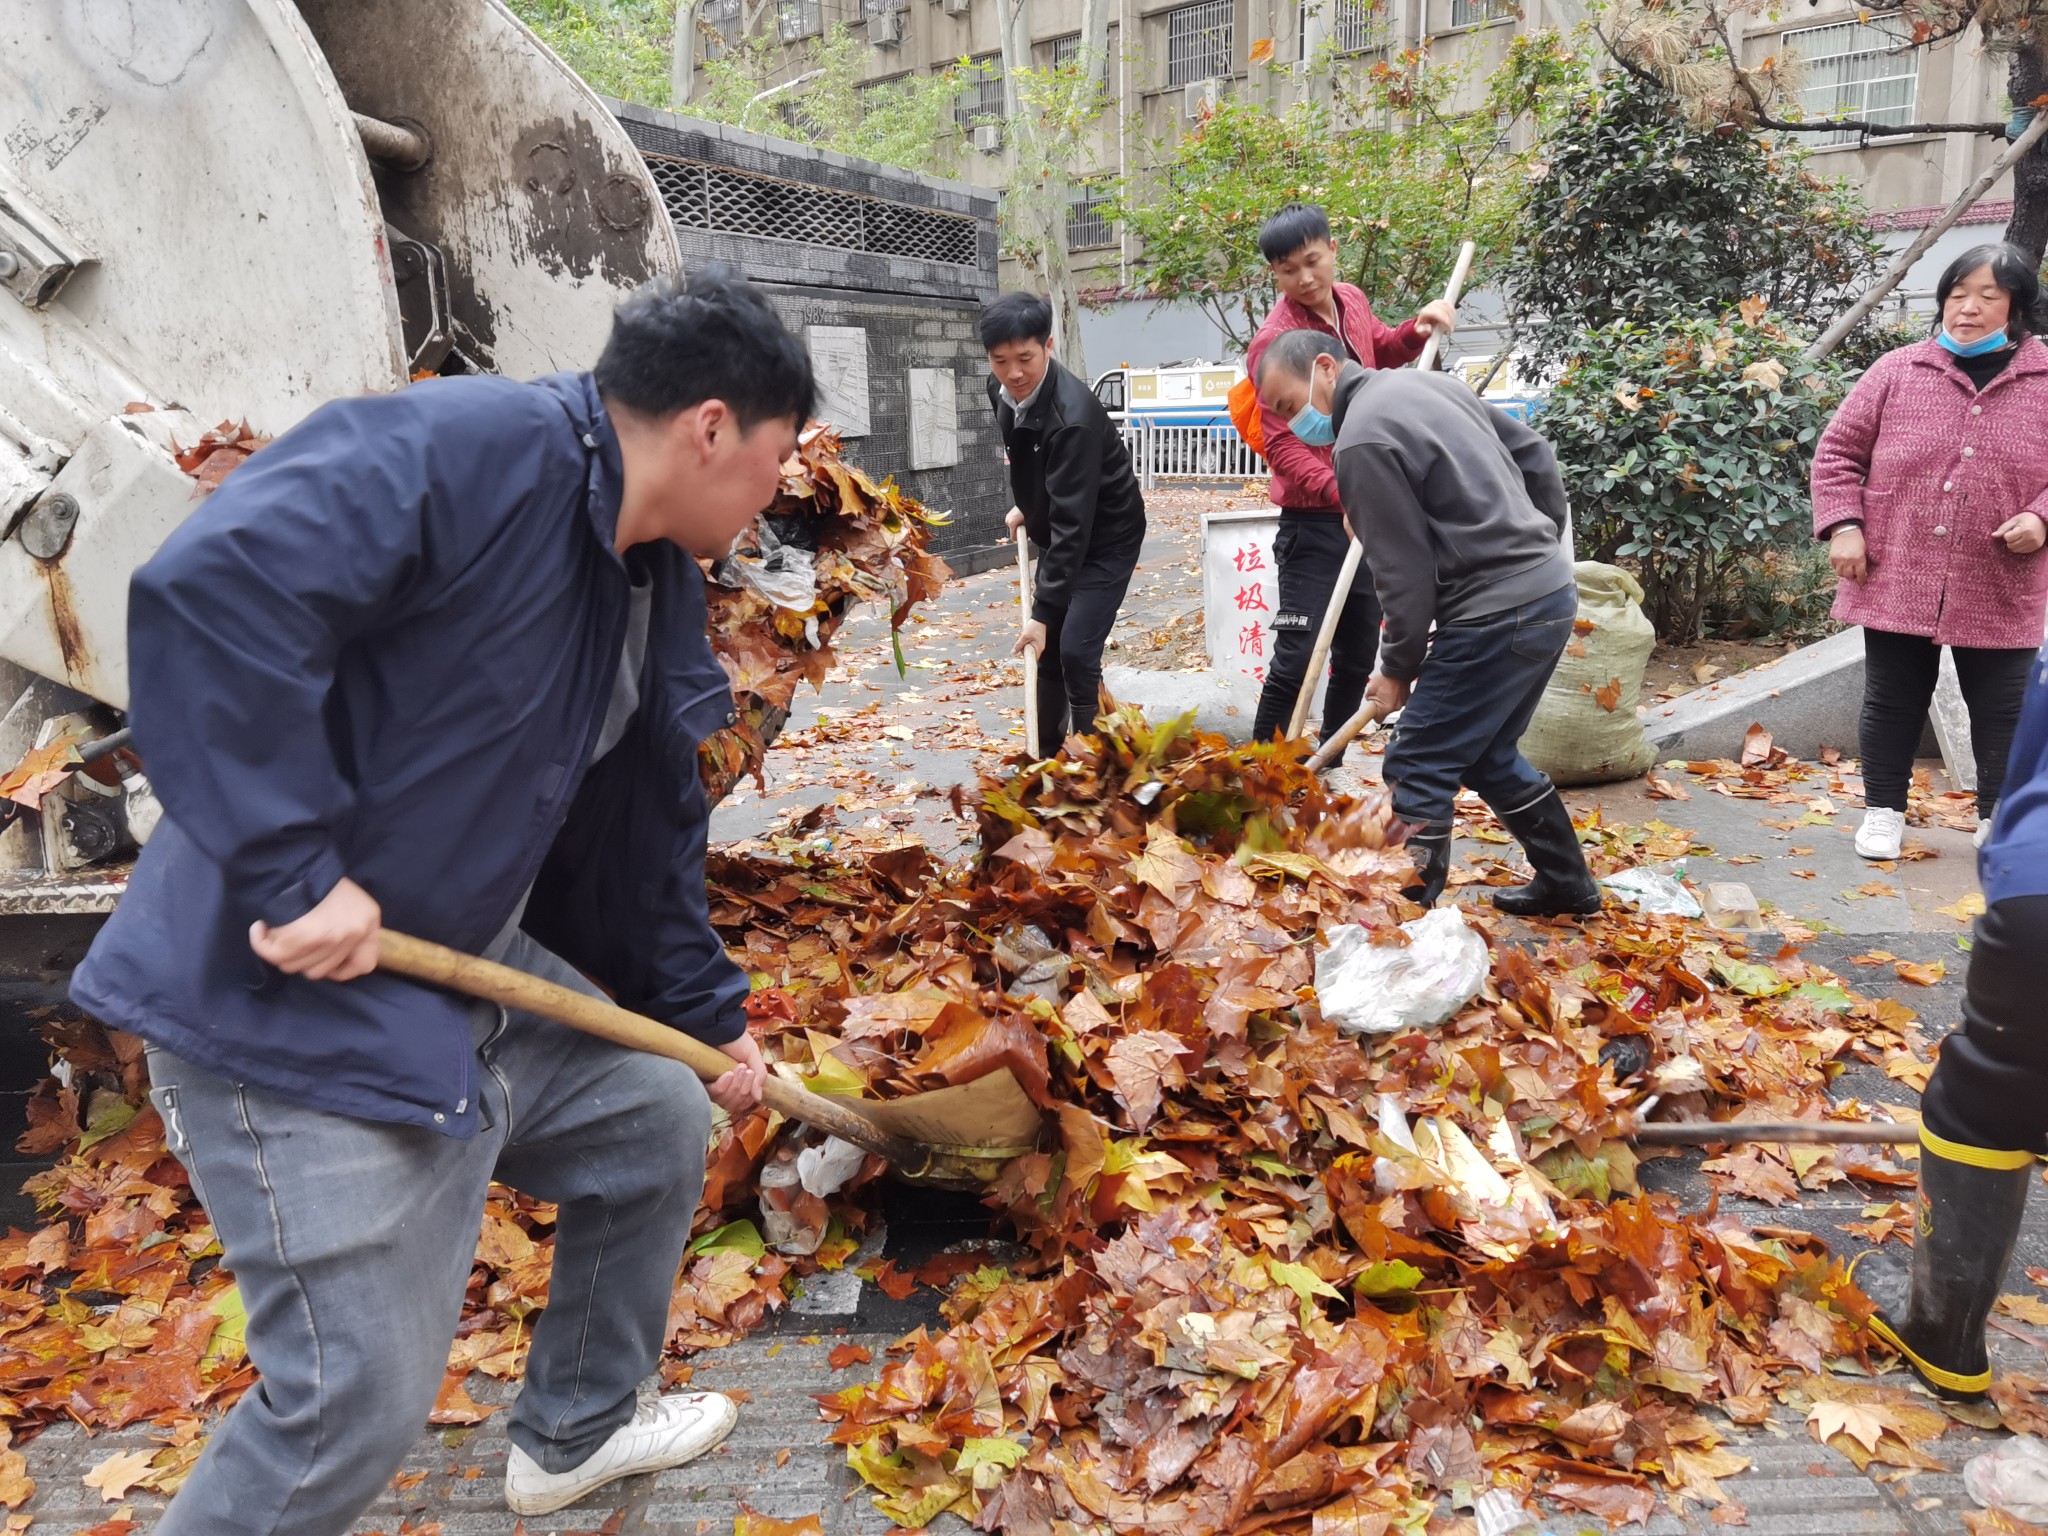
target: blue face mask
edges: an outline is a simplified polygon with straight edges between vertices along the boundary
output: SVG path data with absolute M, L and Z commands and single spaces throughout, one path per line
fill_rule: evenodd
M 1334 423 L 1329 414 L 1315 408 L 1311 400 L 1289 421 L 1288 426 L 1300 442 L 1312 446 L 1329 446 L 1334 443 L 1336 434 Z
M 2002 329 L 1968 343 L 1958 342 L 1944 328 L 1936 339 L 1943 348 L 1959 358 L 1975 358 L 2001 349 L 2009 343 L 2006 332 Z

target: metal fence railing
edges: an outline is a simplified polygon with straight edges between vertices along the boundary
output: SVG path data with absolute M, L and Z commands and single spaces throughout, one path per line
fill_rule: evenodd
M 1161 479 L 1245 480 L 1264 477 L 1268 473 L 1264 460 L 1252 451 L 1230 424 L 1210 426 L 1159 424 L 1143 419 L 1126 425 L 1122 431 L 1142 487 L 1150 490 Z

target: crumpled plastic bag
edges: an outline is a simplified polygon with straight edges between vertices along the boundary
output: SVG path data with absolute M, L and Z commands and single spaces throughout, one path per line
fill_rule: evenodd
M 1055 946 L 1043 929 L 1034 924 L 1013 924 L 1000 934 L 993 948 L 993 955 L 999 966 L 1011 976 L 1005 990 L 1009 996 L 1039 996 L 1056 1008 L 1073 963 L 1071 958 Z
M 858 1173 L 867 1155 L 860 1147 L 834 1136 L 829 1136 L 821 1145 L 804 1148 L 796 1158 L 799 1185 L 809 1194 L 823 1198 L 835 1194 Z
M 1984 1508 L 2002 1510 L 2029 1524 L 2048 1524 L 2048 1444 L 2031 1435 L 2019 1435 L 2007 1444 L 1973 1458 L 1964 1466 L 1963 1477 L 1966 1490 L 1976 1503 Z
M 1479 990 L 1487 978 L 1489 959 L 1485 940 L 1467 925 L 1455 907 L 1445 905 L 1401 926 L 1410 941 L 1406 946 L 1372 944 L 1372 932 L 1359 925 L 1343 925 L 1331 930 L 1329 945 L 1316 956 L 1315 987 L 1322 1015 L 1346 1033 L 1380 1035 L 1437 1027 L 1455 1015 Z
M 1638 911 L 1647 914 L 1697 918 L 1704 914 L 1699 901 L 1679 882 L 1670 875 L 1639 865 L 1602 878 L 1598 884 L 1634 905 Z
M 746 585 L 777 606 L 799 613 L 809 613 L 818 603 L 818 581 L 815 565 L 815 548 L 802 542 L 804 531 L 787 517 L 761 516 L 754 527 L 759 557 L 733 552 L 715 565 L 712 579 L 729 588 Z

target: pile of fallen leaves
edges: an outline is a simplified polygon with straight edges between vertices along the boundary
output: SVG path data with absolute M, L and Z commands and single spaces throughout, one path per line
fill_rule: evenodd
M 904 1338 L 868 1383 L 821 1398 L 833 1438 L 894 1520 L 915 1527 L 948 1509 L 1010 1536 L 1049 1536 L 1062 1521 L 1121 1532 L 1286 1530 L 1325 1536 L 1419 1529 L 1442 1493 L 1458 1501 L 1489 1479 L 1613 1518 L 1645 1519 L 1657 1500 L 1723 1504 L 1722 1479 L 1748 1465 L 1703 1410 L 1757 1424 L 1788 1403 L 1844 1452 L 1912 1467 L 1933 1430 L 1892 1398 L 1845 1397 L 1823 1366 L 1862 1355 L 1865 1303 L 1817 1240 L 1642 1193 L 1626 1133 L 1635 1116 L 1809 1118 L 1863 1114 L 1826 1091 L 1847 1061 L 1921 1062 L 1910 1009 L 1861 999 L 1793 952 L 1761 956 L 1696 923 L 1615 914 L 1530 935 L 1465 908 L 1491 945 L 1488 983 L 1441 1029 L 1352 1038 L 1321 1017 L 1313 984 L 1316 952 L 1342 923 L 1400 944 L 1410 860 L 1386 841 L 1387 806 L 1336 797 L 1284 747 L 1238 747 L 1125 712 L 1065 756 L 985 779 L 973 801 L 984 852 L 972 867 L 939 868 L 919 844 L 793 835 L 766 855 L 710 857 L 713 920 L 757 983 L 750 1010 L 778 1068 L 823 1092 L 888 1101 L 1007 1069 L 1045 1116 L 1041 1145 L 1005 1166 L 986 1197 L 1022 1242 L 1011 1268 L 957 1255 L 914 1277 L 883 1267 L 873 1278 L 896 1295 L 917 1279 L 950 1287 L 943 1330 Z M 66 1031 L 67 1085 L 48 1084 L 33 1105 L 32 1150 L 65 1154 L 33 1187 L 48 1223 L 0 1245 L 0 1416 L 26 1430 L 67 1417 L 93 1428 L 156 1420 L 166 1445 L 108 1474 L 171 1489 L 196 1451 L 199 1411 L 247 1385 L 234 1290 L 142 1088 L 135 1050 L 86 1030 Z M 689 1379 L 688 1354 L 743 1336 L 806 1274 L 856 1261 L 874 1160 L 830 1198 L 786 1193 L 795 1250 L 769 1247 L 762 1170 L 802 1144 L 798 1129 L 760 1108 L 721 1129 L 670 1321 L 670 1384 Z M 494 1190 L 435 1422 L 469 1424 L 497 1410 L 468 1396 L 467 1372 L 514 1378 L 547 1291 L 554 1211 Z M 1913 1174 L 1880 1148 L 1748 1147 L 1708 1164 L 1723 1188 L 1775 1201 L 1851 1177 L 1907 1186 Z M 1622 1082 L 1603 1055 L 1625 1040 L 1643 1066 Z M 1900 1236 L 1907 1216 L 1895 1203 L 1863 1235 Z M 1599 863 L 1637 847 L 1594 828 Z M 0 1451 L 0 1503 L 27 1483 Z
M 927 547 L 931 528 L 942 520 L 889 480 L 880 484 L 842 457 L 839 434 L 827 425 L 813 424 L 802 434 L 797 452 L 784 467 L 778 495 L 726 558 L 711 564 L 708 597 L 712 642 L 732 684 L 739 721 L 704 744 L 701 769 L 714 802 L 749 774 L 759 779 L 767 744 L 779 732 L 800 682 L 820 686 L 834 662 L 832 639 L 854 605 L 871 600 L 887 604 L 896 629 L 913 605 L 937 593 L 950 571 Z
M 714 917 L 758 982 L 754 1008 L 779 1059 L 820 1091 L 895 1098 L 1006 1067 L 1052 1115 L 1045 1146 L 1010 1163 L 990 1195 L 1035 1255 L 1023 1271 L 981 1270 L 954 1288 L 944 1334 L 906 1338 L 874 1382 L 823 1399 L 850 1462 L 906 1527 L 949 1509 L 1013 1536 L 1046 1536 L 1061 1520 L 1128 1531 L 1245 1530 L 1297 1521 L 1319 1532 L 1418 1523 L 1436 1492 L 1465 1493 L 1488 1476 L 1611 1516 L 1646 1517 L 1656 1496 L 1720 1503 L 1719 1478 L 1744 1468 L 1700 1408 L 1758 1423 L 1832 1357 L 1860 1355 L 1863 1299 L 1810 1239 L 1683 1212 L 1637 1187 L 1627 1119 L 1655 1096 L 1662 1117 L 1858 1115 L 1825 1092 L 1847 1058 L 1911 1055 L 1911 1011 L 1861 1000 L 1793 953 L 1759 958 L 1698 924 L 1610 915 L 1531 947 L 1494 941 L 1490 984 L 1442 1030 L 1354 1040 L 1320 1017 L 1312 984 L 1314 953 L 1335 925 L 1357 922 L 1398 944 L 1407 855 L 1384 846 L 1387 807 L 1336 799 L 1283 748 L 1241 748 L 1123 714 L 1072 754 L 983 784 L 976 804 L 985 856 L 971 871 L 933 872 L 916 846 L 713 862 Z M 1852 1176 L 1910 1185 L 1913 1175 L 1880 1149 L 1748 1147 L 1709 1163 L 1726 1187 L 1774 1202 Z M 1649 1065 L 1622 1085 L 1601 1054 L 1631 1036 Z

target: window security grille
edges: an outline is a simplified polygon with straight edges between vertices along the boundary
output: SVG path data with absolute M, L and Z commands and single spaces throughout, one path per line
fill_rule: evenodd
M 777 0 L 776 9 L 778 36 L 783 43 L 823 34 L 822 0 Z
M 961 128 L 969 130 L 986 122 L 1000 123 L 1005 111 L 1004 81 L 1000 64 L 1000 54 L 989 54 L 969 61 L 984 66 L 984 72 L 966 86 L 956 102 L 955 113 L 956 122 Z
M 1450 26 L 1454 28 L 1475 26 L 1508 18 L 1515 13 L 1510 0 L 1452 0 L 1450 11 Z
M 1202 0 L 1167 12 L 1168 48 L 1168 86 L 1181 86 L 1210 78 L 1228 76 L 1234 72 L 1235 45 L 1235 0 Z
M 703 11 L 704 22 L 718 35 L 721 48 L 728 49 L 740 41 L 743 18 L 743 0 L 706 0 Z
M 682 228 L 711 230 L 958 265 L 976 265 L 979 255 L 978 228 L 972 218 L 679 158 L 651 154 L 643 155 L 673 221 Z
M 1806 121 L 1843 117 L 1900 125 L 1912 121 L 1917 96 L 1918 54 L 1880 26 L 1861 22 L 1847 22 L 1787 32 L 1781 42 L 1804 60 L 1806 83 L 1799 96 Z M 1853 129 L 1814 137 L 1806 141 L 1814 147 L 1858 142 L 1859 134 Z
M 1101 210 L 1111 200 L 1106 190 L 1096 186 L 1084 185 L 1070 190 L 1067 220 L 1067 240 L 1070 251 L 1112 246 L 1118 243 L 1115 228 Z
M 908 9 L 907 0 L 860 0 L 860 15 L 864 18 L 904 11 Z
M 1081 38 L 1079 33 L 1054 38 L 1051 43 L 1051 60 L 1053 68 L 1058 68 L 1073 61 L 1080 54 Z
M 1381 46 L 1383 10 L 1376 0 L 1327 0 L 1331 7 L 1332 34 L 1338 51 L 1345 54 L 1362 52 Z

